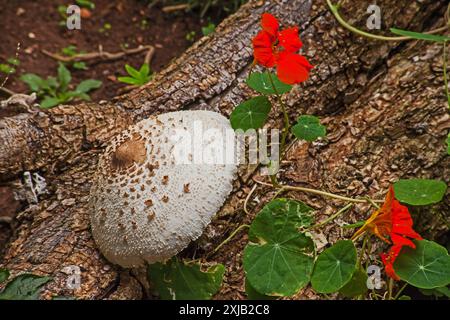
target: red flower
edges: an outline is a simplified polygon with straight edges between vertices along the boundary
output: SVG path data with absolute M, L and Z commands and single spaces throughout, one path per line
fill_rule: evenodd
M 303 45 L 298 35 L 298 27 L 288 28 L 278 32 L 279 24 L 276 18 L 272 14 L 264 13 L 262 16 L 262 30 L 253 39 L 254 57 L 256 62 L 263 66 L 268 68 L 277 67 L 277 76 L 283 82 L 289 84 L 294 84 L 302 82 L 308 79 L 309 72 L 313 67 L 306 58 L 296 53 Z
M 422 238 L 418 233 L 413 230 L 413 221 L 407 207 L 400 204 L 400 202 L 395 199 L 394 191 L 391 185 L 384 203 L 381 208 L 374 212 L 362 227 L 353 235 L 352 239 L 355 239 L 367 231 L 369 231 L 377 236 L 385 242 L 393 244 L 388 254 L 382 254 L 381 257 L 386 269 L 386 272 L 392 279 L 399 280 L 393 268 L 393 264 L 403 246 L 408 246 L 415 249 L 415 245 L 410 239 L 416 239 L 421 240 Z M 390 240 L 387 239 L 388 236 Z

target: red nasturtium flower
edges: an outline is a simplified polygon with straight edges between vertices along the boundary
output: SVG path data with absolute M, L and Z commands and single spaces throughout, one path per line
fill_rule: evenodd
M 253 39 L 254 57 L 256 62 L 261 65 L 268 68 L 277 67 L 277 77 L 283 82 L 287 84 L 295 84 L 300 83 L 308 79 L 309 72 L 313 67 L 306 58 L 296 53 L 302 47 L 302 43 L 299 37 L 297 27 L 292 27 L 279 31 L 279 24 L 276 18 L 272 14 L 264 13 L 262 16 L 262 29 Z
M 393 245 L 392 246 L 387 254 L 383 253 L 381 257 L 385 267 L 386 272 L 392 279 L 399 280 L 393 268 L 393 264 L 403 246 L 408 246 L 415 249 L 415 245 L 410 239 L 416 239 L 421 240 L 422 238 L 418 233 L 413 230 L 413 221 L 407 207 L 402 205 L 395 198 L 393 187 L 391 186 L 389 190 L 384 203 L 381 208 L 374 212 L 361 228 L 353 235 L 352 239 L 355 239 L 367 231 L 369 231 L 384 241 Z

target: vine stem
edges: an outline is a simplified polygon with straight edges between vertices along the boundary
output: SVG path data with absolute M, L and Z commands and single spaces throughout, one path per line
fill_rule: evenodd
M 397 300 L 400 296 L 401 294 L 407 286 L 409 284 L 405 282 L 404 284 L 398 291 L 394 297 L 394 300 Z
M 349 202 L 354 203 L 366 203 L 370 201 L 367 199 L 358 199 L 342 196 L 324 191 L 313 189 L 312 188 L 300 187 L 284 185 L 279 185 L 275 187 L 283 190 L 298 191 L 309 193 L 316 194 Z M 274 187 L 272 184 L 266 183 L 253 178 L 254 181 L 259 184 L 267 186 Z M 376 203 L 383 203 L 383 200 L 370 200 Z
M 282 154 L 284 150 L 288 133 L 289 132 L 290 124 L 289 118 L 286 107 L 283 101 L 282 100 L 281 96 L 278 92 L 274 83 L 271 73 L 270 72 L 268 73 L 271 84 L 273 88 L 278 101 L 282 109 L 283 114 L 284 118 L 284 125 L 282 137 L 281 139 L 280 154 Z
M 398 41 L 411 40 L 415 38 L 407 36 L 386 36 L 378 35 L 366 32 L 359 29 L 353 26 L 346 21 L 341 16 L 338 11 L 338 7 L 332 4 L 330 0 L 326 0 L 327 3 L 331 11 L 339 23 L 348 30 L 365 37 L 377 40 L 392 41 Z M 448 26 L 444 26 L 424 33 L 428 34 L 434 34 L 442 32 L 447 30 Z
M 243 224 L 237 228 L 221 243 L 210 253 L 212 254 L 216 253 L 220 248 L 231 240 L 238 232 L 244 228 L 249 228 L 250 226 L 251 225 Z
M 304 231 L 309 231 L 323 226 L 334 220 L 336 218 L 350 209 L 354 204 L 355 203 L 349 203 L 344 207 L 339 210 L 333 215 L 329 217 L 323 221 L 308 228 Z

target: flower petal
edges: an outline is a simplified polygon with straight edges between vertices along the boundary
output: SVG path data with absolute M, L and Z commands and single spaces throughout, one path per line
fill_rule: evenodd
M 257 62 L 262 65 L 269 68 L 275 66 L 275 56 L 272 49 L 272 43 L 270 35 L 264 31 L 260 31 L 253 39 L 254 57 Z
M 263 13 L 261 21 L 262 29 L 268 33 L 272 38 L 272 40 L 275 40 L 278 31 L 279 25 L 278 20 L 272 15 L 268 13 Z
M 396 280 L 400 280 L 393 267 L 393 264 L 398 256 L 402 247 L 403 246 L 399 246 L 395 245 L 390 248 L 388 254 L 382 253 L 381 256 L 382 261 L 385 266 L 385 270 L 387 275 L 393 279 Z
M 288 28 L 278 33 L 278 35 L 279 45 L 283 47 L 285 51 L 293 53 L 297 52 L 302 46 L 303 45 L 299 37 L 298 31 L 298 27 L 291 27 L 293 28 Z
M 306 58 L 300 55 L 284 51 L 279 53 L 277 61 L 277 75 L 280 80 L 284 83 L 289 84 L 295 84 L 303 82 L 307 80 L 309 76 L 309 72 L 313 67 L 307 60 Z

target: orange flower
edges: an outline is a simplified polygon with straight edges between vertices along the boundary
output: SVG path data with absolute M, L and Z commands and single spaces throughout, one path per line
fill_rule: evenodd
M 313 67 L 306 58 L 296 53 L 302 46 L 298 33 L 298 27 L 291 27 L 278 32 L 279 26 L 278 20 L 272 14 L 264 13 L 261 20 L 262 29 L 253 39 L 254 57 L 256 62 L 263 66 L 268 68 L 277 67 L 277 76 L 283 82 L 289 84 L 294 84 L 302 82 L 308 79 L 310 71 Z
M 384 241 L 393 245 L 388 254 L 383 253 L 381 256 L 382 260 L 385 265 L 386 273 L 393 279 L 397 280 L 400 278 L 394 273 L 393 264 L 403 246 L 408 246 L 415 249 L 415 246 L 411 239 L 416 239 L 421 240 L 422 238 L 418 233 L 413 230 L 413 221 L 407 207 L 402 205 L 395 198 L 393 187 L 391 186 L 389 190 L 384 203 L 381 208 L 374 212 L 361 228 L 353 235 L 352 240 L 356 239 L 367 231 L 369 231 Z

